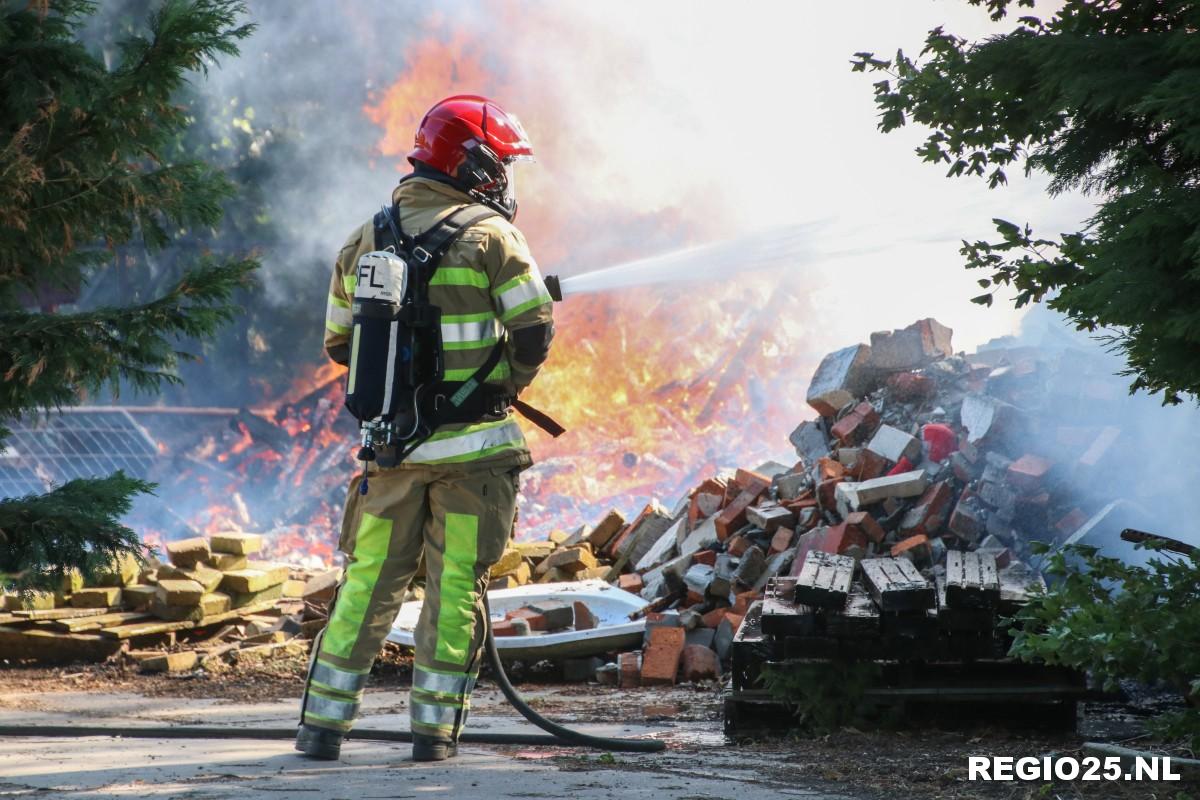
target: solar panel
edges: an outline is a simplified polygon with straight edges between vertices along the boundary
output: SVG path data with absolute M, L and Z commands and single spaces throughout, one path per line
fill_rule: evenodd
M 13 433 L 0 446 L 0 498 L 16 497 L 45 492 L 72 479 L 105 477 L 120 469 L 130 476 L 145 478 L 158 454 L 154 441 L 126 410 L 91 407 L 85 410 L 73 409 L 23 419 L 9 426 Z

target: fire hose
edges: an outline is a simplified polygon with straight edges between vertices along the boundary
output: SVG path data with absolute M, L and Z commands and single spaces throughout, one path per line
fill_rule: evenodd
M 596 736 L 576 731 L 548 720 L 529 706 L 512 685 L 503 667 L 490 625 L 485 640 L 485 651 L 496 681 L 506 699 L 524 718 L 549 734 L 463 732 L 458 739 L 463 744 L 482 744 L 590 747 L 603 750 L 625 752 L 660 752 L 666 748 L 665 742 L 655 739 L 628 739 Z M 99 736 L 164 739 L 223 739 L 286 740 L 296 737 L 296 729 L 240 726 L 131 726 L 109 725 L 0 725 L 0 736 L 23 737 L 70 738 Z M 412 734 L 407 731 L 366 730 L 349 732 L 346 738 L 371 741 L 412 742 Z M 485 609 L 491 619 L 485 591 L 483 595 Z

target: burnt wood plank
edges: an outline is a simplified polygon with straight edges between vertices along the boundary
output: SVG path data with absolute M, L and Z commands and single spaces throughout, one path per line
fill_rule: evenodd
M 935 582 L 938 610 L 937 619 L 941 629 L 953 632 L 978 632 L 991 631 L 995 625 L 995 616 L 994 607 L 964 607 L 947 605 L 947 576 L 937 576 Z
M 1040 574 L 1021 561 L 1015 561 L 999 572 L 1000 594 L 998 612 L 1004 615 L 1013 615 L 1023 606 L 1028 603 L 1032 593 L 1046 588 L 1045 582 Z
M 807 605 L 840 610 L 845 607 L 855 569 L 855 561 L 852 557 L 832 554 L 819 551 L 811 551 L 807 555 L 794 587 L 794 596 L 797 602 Z
M 1000 601 L 1000 587 L 994 555 L 986 553 L 951 551 L 947 553 L 945 584 L 946 606 L 960 608 L 994 608 Z
M 921 611 L 934 607 L 935 603 L 934 589 L 911 562 L 906 559 L 878 558 L 861 561 L 865 584 L 878 607 L 884 612 Z
M 791 635 L 804 636 L 811 635 L 817 631 L 817 623 L 815 611 L 812 607 L 777 597 L 766 596 L 761 602 L 761 632 L 768 636 L 787 636 Z
M 832 636 L 840 638 L 866 638 L 879 636 L 881 629 L 880 614 L 870 596 L 860 586 L 855 586 L 849 594 L 843 610 L 828 613 L 826 624 L 828 631 Z

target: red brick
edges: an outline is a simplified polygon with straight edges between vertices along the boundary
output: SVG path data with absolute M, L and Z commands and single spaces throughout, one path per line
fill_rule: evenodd
M 736 634 L 740 627 L 745 616 L 732 613 L 726 613 L 725 619 L 729 621 L 733 631 Z
M 1053 464 L 1048 460 L 1032 454 L 1025 454 L 1011 464 L 1008 469 L 1007 476 L 1010 483 L 1017 488 L 1027 492 L 1037 491 L 1042 485 Z
M 965 491 L 950 517 L 948 528 L 950 532 L 959 537 L 971 541 L 975 541 L 983 535 L 986 526 L 979 512 L 968 502 L 970 495 Z
M 859 453 L 852 472 L 852 477 L 857 481 L 864 481 L 882 476 L 887 469 L 887 460 L 882 456 L 864 448 Z
M 702 623 L 704 627 L 714 629 L 718 627 L 722 619 L 729 613 L 729 609 L 723 607 L 714 609 L 702 615 Z
M 705 599 L 705 595 L 696 592 L 690 589 L 686 591 L 685 601 L 688 606 L 703 603 Z
M 911 554 L 916 560 L 920 561 L 928 558 L 931 552 L 929 542 L 929 537 L 923 534 L 917 534 L 901 541 L 892 547 L 891 552 L 892 557 L 900 557 L 906 554 Z
M 822 482 L 826 480 L 835 479 L 844 479 L 847 471 L 844 465 L 835 459 L 828 457 L 823 457 L 818 460 L 818 473 Z
M 510 619 L 491 622 L 491 630 L 494 637 L 506 637 L 522 635 L 522 631 L 519 631 Z
M 631 573 L 618 576 L 617 587 L 624 591 L 634 594 L 639 594 L 644 587 L 644 582 L 642 576 L 636 573 Z
M 715 525 L 719 539 L 723 541 L 732 533 L 746 525 L 746 510 L 756 502 L 761 492 L 743 491 L 715 518 Z
M 518 618 L 525 619 L 531 630 L 544 631 L 548 628 L 546 618 L 543 614 L 528 608 L 522 608 L 506 613 L 506 619 L 514 619 Z
M 1076 507 L 1058 521 L 1055 526 L 1056 529 L 1062 538 L 1067 538 L 1081 527 L 1088 519 L 1087 515 L 1080 509 Z
M 573 601 L 574 617 L 574 626 L 575 630 L 587 630 L 594 629 L 597 625 L 597 621 L 590 609 L 585 603 L 578 601 Z
M 742 592 L 736 595 L 734 604 L 728 609 L 728 613 L 738 617 L 744 616 L 748 611 L 750 606 L 756 601 L 761 598 L 761 594 L 752 590 L 750 591 Z
M 716 553 L 711 550 L 703 550 L 695 553 L 692 558 L 692 564 L 702 564 L 710 566 L 715 566 L 716 560 Z
M 941 529 L 947 518 L 950 506 L 953 501 L 953 492 L 948 482 L 942 481 L 928 487 L 914 506 L 903 517 L 900 528 L 901 534 L 919 534 L 934 535 Z
M 635 688 L 641 685 L 640 655 L 637 651 L 618 654 L 618 684 L 620 688 Z
M 609 543 L 603 549 L 604 554 L 608 556 L 610 559 L 614 557 L 625 540 L 630 534 L 633 529 L 631 525 L 626 525 L 620 532 L 613 536 Z
M 793 529 L 780 527 L 775 533 L 771 541 L 768 554 L 772 555 L 784 552 L 790 548 L 795 538 L 795 533 Z
M 861 402 L 854 409 L 835 424 L 830 430 L 831 435 L 843 446 L 850 446 L 866 439 L 879 424 L 880 419 L 878 414 L 869 402 Z
M 719 661 L 715 652 L 707 646 L 695 644 L 685 646 L 682 655 L 682 663 L 680 671 L 682 680 L 686 682 L 695 682 L 719 679 L 720 675 Z
M 731 555 L 735 557 L 740 557 L 752 544 L 748 537 L 741 535 L 736 535 L 727 540 L 726 546 L 726 551 Z
M 641 674 L 641 685 L 645 686 L 674 684 L 679 670 L 682 654 L 685 647 L 685 632 L 683 628 L 662 626 L 650 629 L 648 635 L 649 641 L 643 652 Z
M 735 474 L 735 480 L 743 491 L 748 491 L 760 495 L 770 487 L 771 480 L 762 474 L 749 470 L 738 468 Z
M 822 481 L 817 487 L 817 497 L 820 508 L 827 510 L 832 510 L 836 509 L 836 486 L 841 483 L 843 479 L 831 479 Z
M 876 543 L 882 542 L 886 534 L 878 522 L 868 511 L 851 512 L 845 519 L 848 528 L 855 529 L 869 540 Z
M 936 392 L 936 385 L 933 379 L 925 375 L 908 372 L 894 373 L 887 379 L 886 383 L 894 398 L 903 402 L 908 402 L 931 398 Z

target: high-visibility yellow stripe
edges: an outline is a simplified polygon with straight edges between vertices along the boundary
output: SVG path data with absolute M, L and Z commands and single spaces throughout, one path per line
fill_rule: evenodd
M 467 380 L 473 376 L 479 367 L 475 367 L 460 369 L 449 369 L 445 371 L 444 380 L 452 382 L 462 382 Z M 496 382 L 506 380 L 511 374 L 511 368 L 506 360 L 501 360 L 485 380 L 487 382 Z
M 525 441 L 519 425 L 511 418 L 495 422 L 481 423 L 456 431 L 440 432 L 434 436 L 441 438 L 424 442 L 409 456 L 409 462 L 427 464 L 462 463 L 490 456 L 501 452 L 524 448 Z
M 333 294 L 328 294 L 328 302 L 336 306 L 347 309 L 351 308 L 351 304 L 347 301 Z
M 467 286 L 486 290 L 489 286 L 489 281 L 486 274 L 473 268 L 455 268 L 439 267 L 430 281 L 430 286 Z
M 438 610 L 435 660 L 452 663 L 465 664 L 470 651 L 476 619 L 476 594 L 475 565 L 477 554 L 478 516 L 451 512 L 444 515 L 445 545 L 440 582 L 440 602 Z M 426 724 L 441 723 L 445 720 L 423 720 Z
M 348 566 L 344 583 L 322 640 L 321 651 L 345 658 L 350 657 L 364 624 L 370 599 L 388 551 L 392 532 L 392 521 L 364 512 L 355 540 L 352 563 Z
M 348 297 L 353 297 L 357 283 L 357 276 L 354 272 L 342 276 L 343 289 Z

